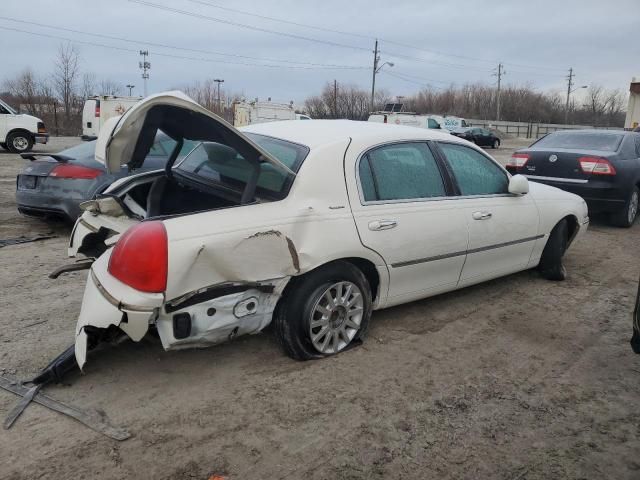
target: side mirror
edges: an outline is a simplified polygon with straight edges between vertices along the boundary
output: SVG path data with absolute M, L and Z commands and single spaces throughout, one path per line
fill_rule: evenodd
M 529 193 L 529 186 L 528 179 L 522 175 L 518 174 L 511 177 L 509 182 L 508 189 L 509 193 L 517 195 L 523 195 Z

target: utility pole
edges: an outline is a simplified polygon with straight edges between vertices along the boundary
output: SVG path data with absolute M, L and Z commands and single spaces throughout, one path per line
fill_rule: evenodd
M 565 114 L 564 123 L 567 124 L 568 122 L 569 105 L 570 101 L 570 95 L 572 90 L 574 73 L 572 67 L 571 67 L 568 74 L 567 78 L 568 82 L 567 94 L 565 110 Z
M 144 84 L 144 94 L 145 98 L 148 94 L 147 81 L 149 78 L 148 70 L 150 70 L 151 66 L 149 62 L 147 61 L 147 57 L 150 53 L 146 50 L 140 50 L 140 55 L 143 57 L 143 61 L 139 62 L 139 68 L 143 70 L 142 76 Z
M 129 96 L 132 96 L 132 89 L 136 87 L 134 86 L 136 85 L 128 84 L 127 83 L 126 88 L 130 89 L 129 90 Z
M 370 107 L 370 111 L 373 112 L 374 110 L 374 104 L 375 86 L 375 82 L 379 59 L 378 52 L 378 41 L 376 38 L 375 43 L 374 54 L 372 82 L 371 98 Z
M 214 79 L 214 83 L 215 81 L 217 84 L 217 109 L 219 113 L 221 110 L 221 103 L 220 88 L 220 84 L 223 83 L 224 83 L 224 79 Z
M 373 66 L 371 98 L 370 107 L 370 111 L 373 112 L 374 108 L 375 84 L 376 74 L 386 65 L 393 68 L 394 64 L 391 62 L 385 62 L 379 65 L 380 58 L 379 53 L 378 46 L 378 42 L 377 38 L 375 42 L 374 55 L 374 59 Z
M 499 121 L 500 119 L 500 102 L 501 88 L 501 84 L 502 76 L 506 74 L 504 70 L 504 66 L 500 63 L 499 63 L 496 74 L 497 78 L 497 94 L 496 101 L 497 105 L 496 120 Z
M 337 81 L 338 80 L 334 79 L 334 118 L 336 118 L 338 117 L 337 112 Z
M 574 84 L 573 78 L 575 75 L 571 67 L 567 76 L 568 85 L 567 90 L 567 96 L 565 108 L 565 112 L 564 123 L 568 125 L 568 117 L 570 101 L 570 95 L 574 92 L 579 89 L 588 88 L 588 85 L 584 85 L 574 88 L 572 88 Z

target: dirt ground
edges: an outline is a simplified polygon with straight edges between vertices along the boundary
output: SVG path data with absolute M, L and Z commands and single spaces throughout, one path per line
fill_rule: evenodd
M 269 334 L 241 338 L 227 345 L 198 351 L 164 352 L 156 339 L 123 344 L 91 357 L 83 375 L 69 378 L 71 385 L 47 387 L 47 393 L 58 400 L 103 411 L 114 424 L 127 428 L 133 437 L 123 442 L 113 441 L 68 418 L 37 405 L 30 405 L 11 430 L 0 433 L 0 479 L 124 479 L 206 479 L 215 472 L 231 479 L 461 479 L 640 479 L 640 358 L 630 350 L 631 316 L 640 268 L 640 223 L 629 230 L 615 229 L 595 219 L 585 239 L 571 248 L 566 258 L 569 280 L 559 283 L 544 281 L 534 272 L 524 272 L 456 292 L 374 313 L 370 333 L 363 345 L 329 359 L 301 363 L 285 357 Z M 28 379 L 72 342 L 87 272 L 77 272 L 50 281 L 46 274 L 66 261 L 67 226 L 19 216 L 14 203 L 15 176 L 25 160 L 0 152 L 0 239 L 51 232 L 58 238 L 0 248 L 0 374 Z M 3 418 L 19 398 L 0 389 L 0 413 Z M 526 141 L 507 140 L 496 156 L 503 160 Z M 55 139 L 37 151 L 57 151 L 75 139 Z

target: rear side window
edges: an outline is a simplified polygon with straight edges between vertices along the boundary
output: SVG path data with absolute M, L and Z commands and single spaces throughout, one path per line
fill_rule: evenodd
M 384 146 L 377 148 L 369 152 L 360 160 L 359 169 L 359 175 L 362 192 L 365 201 L 405 200 L 445 196 L 445 186 L 436 161 L 428 146 L 423 143 L 407 143 Z
M 482 195 L 503 194 L 508 192 L 508 178 L 504 171 L 488 158 L 479 152 L 471 148 L 461 145 L 446 143 L 440 143 L 439 145 L 445 156 L 451 168 L 461 192 L 462 196 L 477 195 Z
M 596 132 L 591 133 L 562 131 L 549 134 L 533 144 L 532 146 L 548 148 L 559 148 L 574 149 L 591 150 L 611 152 L 617 151 L 623 138 L 622 134 L 616 134 Z
M 432 129 L 436 129 L 440 128 L 440 126 L 436 120 L 429 118 L 428 121 L 428 128 Z

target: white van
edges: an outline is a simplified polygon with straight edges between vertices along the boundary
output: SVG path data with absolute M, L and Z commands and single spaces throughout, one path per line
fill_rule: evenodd
M 443 129 L 442 125 L 443 117 L 435 115 L 421 115 L 409 112 L 375 112 L 369 115 L 368 121 L 373 122 L 394 124 L 399 125 L 412 126 L 420 128 L 435 129 Z
M 29 152 L 35 143 L 47 144 L 49 136 L 42 120 L 33 116 L 19 113 L 6 103 L 0 100 L 0 147 L 13 153 L 18 153 Z
M 93 140 L 97 138 L 101 127 L 109 118 L 121 115 L 133 105 L 142 99 L 139 97 L 101 95 L 89 97 L 85 102 L 82 114 L 82 123 L 83 131 L 81 138 L 84 140 Z
M 441 123 L 442 127 L 448 130 L 453 130 L 459 128 L 469 127 L 471 125 L 468 125 L 464 118 L 453 116 L 443 116 Z

